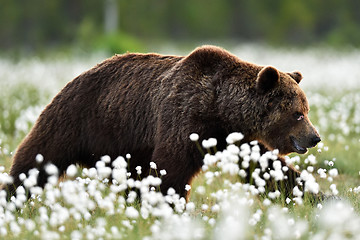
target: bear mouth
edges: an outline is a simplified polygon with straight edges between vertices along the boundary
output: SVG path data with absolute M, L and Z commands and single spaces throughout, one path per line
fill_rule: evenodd
M 303 154 L 307 152 L 307 148 L 305 147 L 300 146 L 299 142 L 295 139 L 297 138 L 291 136 L 290 138 L 293 146 L 295 150 L 295 152 L 300 153 L 298 154 Z

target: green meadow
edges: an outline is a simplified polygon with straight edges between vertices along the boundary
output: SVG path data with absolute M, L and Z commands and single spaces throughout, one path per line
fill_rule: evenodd
M 312 49 L 275 49 L 262 46 L 242 45 L 229 50 L 242 59 L 264 65 L 272 65 L 283 71 L 299 70 L 305 76 L 300 85 L 307 95 L 310 106 L 310 118 L 320 133 L 323 142 L 304 155 L 293 154 L 289 157 L 299 169 L 313 176 L 310 183 L 318 184 L 320 191 L 331 197 L 327 200 L 314 203 L 309 200 L 308 193 L 295 199 L 284 197 L 281 192 L 260 193 L 257 186 L 241 183 L 239 173 L 227 170 L 236 167 L 238 161 L 229 159 L 219 154 L 214 163 L 207 166 L 193 181 L 189 203 L 179 197 L 176 193 L 169 191 L 167 196 L 163 196 L 156 191 L 161 185 L 161 169 L 152 168 L 160 174 L 158 179 L 151 178 L 132 180 L 126 174 L 127 156 L 117 158 L 117 171 L 107 169 L 105 165 L 109 159 L 105 155 L 95 169 L 84 169 L 74 166 L 67 170 L 69 174 L 58 182 L 48 184 L 44 190 L 33 188 L 19 190 L 20 197 L 27 190 L 35 195 L 29 200 L 15 199 L 8 203 L 0 192 L 0 238 L 11 239 L 233 239 L 359 239 L 360 233 L 360 100 L 359 69 L 360 55 L 357 50 L 341 52 L 329 49 L 316 50 Z M 66 83 L 101 60 L 103 56 L 93 56 L 88 58 L 64 57 L 20 60 L 0 59 L 0 182 L 4 181 L 11 165 L 11 158 L 18 145 L 30 130 L 41 111 Z M 230 153 L 239 156 L 243 149 L 238 145 L 238 150 Z M 111 174 L 117 181 L 109 184 L 107 179 Z M 53 175 L 55 179 L 60 178 L 57 173 Z M 256 151 L 253 145 L 250 151 Z M 140 191 L 142 198 L 137 197 Z

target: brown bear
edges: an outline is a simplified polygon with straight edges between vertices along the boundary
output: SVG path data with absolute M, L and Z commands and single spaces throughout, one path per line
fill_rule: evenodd
M 304 93 L 298 85 L 302 78 L 300 72 L 284 73 L 270 66 L 266 67 L 243 61 L 221 48 L 210 46 L 204 46 L 196 49 L 187 56 L 167 56 L 156 54 L 133 54 L 115 55 L 77 77 L 66 85 L 41 114 L 31 131 L 17 149 L 10 172 L 15 182 L 5 187 L 9 196 L 13 195 L 17 187 L 22 184 L 18 174 L 26 173 L 35 166 L 39 168 L 38 184 L 43 187 L 48 179 L 43 167 L 49 162 L 57 166 L 61 174 L 73 163 L 92 168 L 102 155 L 109 155 L 112 159 L 130 153 L 132 157 L 129 164 L 132 176 L 136 176 L 135 167 L 141 166 L 143 174 L 149 173 L 151 161 L 156 162 L 158 170 L 165 169 L 167 173 L 162 179 L 161 192 L 166 193 L 168 188 L 173 187 L 182 197 L 188 197 L 185 187 L 200 170 L 203 164 L 202 156 L 194 143 L 188 137 L 193 132 L 199 133 L 200 139 L 218 138 L 218 149 L 226 147 L 225 137 L 232 132 L 242 132 L 245 136 L 242 142 L 259 141 L 263 152 L 277 148 L 282 156 L 292 152 L 304 153 L 320 141 L 320 137 L 308 118 L 309 106 Z M 295 183 L 295 179 L 290 176 L 299 174 L 291 167 L 289 171 L 289 190 Z M 39 167 L 35 159 L 38 153 L 45 158 Z

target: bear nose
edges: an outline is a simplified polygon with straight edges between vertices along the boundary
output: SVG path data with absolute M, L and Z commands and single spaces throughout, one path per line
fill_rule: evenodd
M 317 146 L 315 145 L 321 141 L 321 138 L 318 136 L 314 136 L 311 141 L 312 141 L 314 147 L 315 146 Z

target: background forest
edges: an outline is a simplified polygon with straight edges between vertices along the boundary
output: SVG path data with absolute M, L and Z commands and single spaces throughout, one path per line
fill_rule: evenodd
M 243 0 L 183 0 L 179 1 L 153 0 L 108 0 L 104 1 L 92 0 L 64 0 L 46 1 L 42 0 L 24 1 L 18 0 L 14 1 L 0 0 L 0 50 L 5 51 L 13 49 L 29 52 L 43 51 L 49 49 L 66 49 L 74 46 L 85 51 L 96 48 L 106 48 L 111 51 L 142 50 L 150 44 L 169 41 L 184 42 L 199 42 L 205 39 L 213 41 L 254 42 L 266 43 L 277 46 L 291 45 L 304 46 L 319 44 L 331 45 L 335 47 L 360 46 L 360 2 L 356 0 L 296 0 L 292 1 L 280 0 L 249 1 Z

